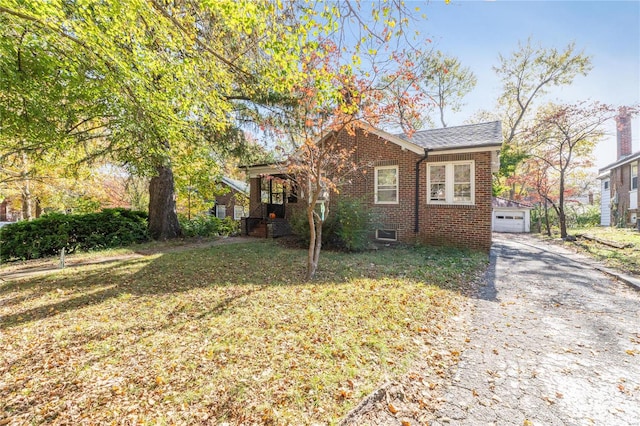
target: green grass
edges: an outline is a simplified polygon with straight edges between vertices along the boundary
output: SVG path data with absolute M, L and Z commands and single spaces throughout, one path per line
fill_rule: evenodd
M 608 266 L 622 270 L 636 275 L 640 274 L 640 233 L 634 228 L 594 227 L 588 228 L 572 229 L 568 232 L 572 235 L 587 234 L 602 239 L 622 243 L 629 243 L 633 246 L 621 249 L 610 247 L 606 245 L 580 238 L 575 245 L 580 251 L 591 256 L 595 259 L 604 263 Z
M 355 254 L 323 252 L 317 281 L 302 283 L 306 252 L 264 241 L 148 255 L 144 257 L 116 263 L 71 269 L 43 277 L 0 283 L 0 344 L 3 349 L 0 367 L 0 412 L 17 424 L 139 424 L 289 424 L 336 423 L 358 401 L 388 379 L 403 374 L 419 356 L 436 371 L 445 367 L 443 331 L 463 299 L 461 292 L 486 267 L 487 257 L 483 254 L 431 248 L 398 248 Z

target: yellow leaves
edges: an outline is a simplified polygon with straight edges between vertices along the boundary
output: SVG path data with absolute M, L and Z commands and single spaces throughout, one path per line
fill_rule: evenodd
M 533 426 L 533 422 L 529 421 L 531 420 L 525 419 L 523 425 L 524 426 Z
M 627 350 L 625 351 L 628 355 L 632 356 L 636 356 L 634 355 L 639 351 L 631 350 Z

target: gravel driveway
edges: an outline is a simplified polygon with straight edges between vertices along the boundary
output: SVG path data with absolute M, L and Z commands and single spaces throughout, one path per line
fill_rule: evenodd
M 464 351 L 451 385 L 445 392 L 444 402 L 429 424 L 434 425 L 636 425 L 640 424 L 640 292 L 593 269 L 586 260 L 566 250 L 525 235 L 494 235 L 491 268 L 486 286 L 482 288 L 473 316 L 469 347 Z

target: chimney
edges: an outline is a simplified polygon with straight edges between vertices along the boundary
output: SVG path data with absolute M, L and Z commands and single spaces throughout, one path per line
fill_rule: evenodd
M 624 157 L 631 155 L 632 151 L 631 124 L 631 118 L 629 113 L 624 108 L 616 118 L 617 132 L 617 158 L 618 160 Z

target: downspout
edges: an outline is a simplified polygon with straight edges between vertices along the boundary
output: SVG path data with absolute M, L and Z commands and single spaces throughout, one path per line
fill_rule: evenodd
M 420 181 L 420 167 L 421 163 L 427 160 L 430 149 L 425 147 L 424 152 L 424 156 L 416 163 L 415 168 L 415 174 L 416 178 L 415 185 L 415 222 L 414 233 L 417 234 L 419 233 L 419 203 Z

